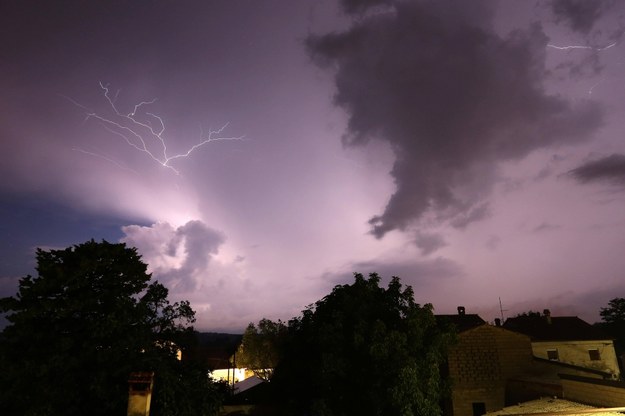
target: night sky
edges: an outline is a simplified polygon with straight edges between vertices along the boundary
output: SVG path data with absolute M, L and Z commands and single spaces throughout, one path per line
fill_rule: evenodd
M 577 315 L 593 323 L 610 298 L 625 297 L 625 25 L 625 3 L 613 1 L 207 0 L 201 1 L 123 0 L 58 1 L 0 0 L 0 86 L 0 296 L 14 295 L 19 277 L 34 272 L 34 248 L 62 248 L 91 239 L 123 242 L 138 248 L 154 277 L 168 286 L 172 300 L 189 299 L 197 313 L 197 329 L 236 332 L 261 318 L 288 319 L 338 285 L 351 282 L 353 272 L 379 272 L 385 282 L 394 274 L 413 287 L 418 303 L 433 303 L 437 313 L 453 313 L 459 304 L 489 321 L 500 316 L 499 297 L 508 317 L 527 310 L 551 309 L 553 315 Z

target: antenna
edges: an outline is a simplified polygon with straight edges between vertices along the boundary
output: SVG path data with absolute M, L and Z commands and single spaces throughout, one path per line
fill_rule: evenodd
M 503 309 L 502 304 L 501 297 L 499 297 L 499 302 L 500 312 L 502 323 L 502 325 L 504 321 L 505 323 L 504 315 L 504 311 L 508 311 Z

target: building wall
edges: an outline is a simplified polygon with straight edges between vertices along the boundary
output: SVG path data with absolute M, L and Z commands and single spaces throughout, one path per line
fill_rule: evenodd
M 213 380 L 218 381 L 222 380 L 227 381 L 232 384 L 233 380 L 233 368 L 229 369 L 219 369 L 213 370 L 210 374 Z M 234 371 L 234 382 L 239 382 L 251 377 L 253 373 L 244 368 L 235 368 Z
M 502 409 L 505 405 L 505 388 L 500 386 L 489 386 L 491 387 L 475 388 L 453 389 L 452 396 L 453 416 L 473 416 L 473 403 L 483 403 L 484 407 L 487 412 Z
M 484 403 L 486 412 L 493 411 L 503 408 L 505 404 L 506 379 L 526 373 L 532 362 L 532 352 L 530 340 L 527 336 L 490 325 L 483 325 L 458 334 L 459 343 L 450 351 L 448 359 L 449 373 L 452 380 L 452 410 L 454 416 L 473 416 L 473 403 Z
M 562 341 L 540 342 L 532 342 L 532 348 L 533 352 L 536 357 L 548 359 L 548 350 L 557 350 L 558 354 L 558 361 L 579 366 L 603 371 L 611 373 L 615 379 L 619 378 L 620 374 L 618 363 L 612 340 L 601 340 L 599 341 Z M 599 350 L 600 360 L 591 360 L 589 350 Z
M 583 377 L 562 375 L 562 380 L 563 396 L 565 399 L 590 405 L 604 407 L 622 407 L 625 403 L 625 383 L 614 381 L 592 379 Z

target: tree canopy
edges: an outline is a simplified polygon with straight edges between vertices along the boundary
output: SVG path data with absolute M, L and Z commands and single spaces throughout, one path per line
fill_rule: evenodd
M 625 352 L 625 298 L 614 298 L 609 301 L 607 307 L 600 309 L 600 314 L 603 322 L 597 325 L 613 337 L 615 341 L 615 348 L 619 354 Z
M 256 376 L 267 381 L 270 379 L 282 353 L 282 348 L 287 332 L 287 327 L 283 322 L 279 320 L 275 322 L 268 319 L 261 319 L 256 327 L 255 323 L 250 323 L 244 332 L 242 342 L 237 352 L 236 359 L 237 366 L 246 368 L 253 371 Z
M 81 414 L 106 415 L 125 413 L 128 394 L 128 377 L 131 371 L 156 371 L 152 409 L 155 415 L 211 414 L 216 410 L 206 372 L 179 362 L 176 358 L 177 349 L 184 346 L 191 335 L 194 312 L 187 301 L 172 304 L 167 300 L 168 290 L 161 283 L 153 282 L 135 249 L 119 244 L 91 241 L 62 250 L 36 250 L 37 277 L 27 276 L 20 280 L 18 292 L 15 296 L 0 299 L 0 313 L 5 313 L 9 324 L 4 330 L 0 339 L 0 413 L 30 415 L 77 415 Z M 193 388 L 185 390 L 185 380 L 193 380 Z M 185 412 L 190 406 L 195 408 L 193 413 Z M 198 385 L 207 390 L 198 391 Z
M 432 416 L 441 414 L 440 402 L 448 388 L 440 370 L 446 358 L 447 348 L 454 339 L 453 333 L 441 330 L 437 325 L 430 304 L 421 306 L 415 302 L 412 288 L 403 286 L 397 277 L 392 278 L 387 288 L 379 287 L 380 277 L 376 274 L 370 274 L 368 279 L 356 273 L 354 284 L 336 286 L 331 293 L 303 311 L 301 316 L 290 321 L 284 354 L 277 367 L 272 381 L 279 393 L 280 399 L 287 404 L 284 414 L 341 415 L 409 415 Z
M 625 323 L 625 298 L 614 298 L 609 301 L 607 307 L 600 309 L 600 315 L 603 321 L 609 324 L 616 323 Z

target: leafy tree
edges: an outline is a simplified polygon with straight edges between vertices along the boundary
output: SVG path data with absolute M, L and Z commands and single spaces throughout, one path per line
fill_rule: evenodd
M 625 352 L 625 298 L 614 298 L 608 302 L 608 306 L 600 309 L 600 314 L 603 322 L 598 325 L 601 328 L 615 339 L 615 346 L 618 353 L 622 353 Z
M 124 414 L 127 406 L 129 372 L 135 371 L 156 371 L 153 411 L 154 415 L 206 415 L 214 413 L 217 405 L 205 402 L 218 398 L 210 389 L 207 373 L 179 362 L 176 358 L 177 349 L 192 337 L 191 323 L 195 320 L 193 311 L 187 301 L 171 304 L 167 299 L 168 291 L 161 283 L 150 281 L 151 277 L 136 251 L 121 244 L 91 241 L 62 250 L 36 251 L 38 277 L 26 276 L 20 280 L 17 296 L 0 299 L 0 313 L 6 313 L 9 324 L 3 332 L 0 341 L 0 413 L 28 415 L 101 415 Z M 181 392 L 191 382 L 206 388 L 206 392 L 192 390 Z M 199 405 L 199 412 L 184 412 L 191 402 Z
M 541 313 L 537 311 L 535 311 L 529 310 L 529 311 L 517 314 L 516 317 L 532 317 L 534 318 L 541 317 Z
M 430 304 L 421 306 L 415 302 L 411 286 L 403 287 L 398 277 L 393 277 L 386 289 L 379 286 L 380 278 L 375 272 L 366 279 L 360 274 L 355 274 L 354 284 L 336 286 L 331 293 L 303 311 L 301 316 L 290 321 L 284 356 L 276 368 L 272 381 L 281 399 L 287 403 L 284 414 L 336 415 L 409 415 L 435 416 L 441 413 L 440 402 L 448 388 L 446 380 L 441 374 L 441 368 L 445 361 L 447 349 L 454 338 L 453 334 L 438 328 Z
M 600 309 L 600 315 L 603 321 L 609 324 L 618 323 L 625 323 L 625 298 L 614 298 L 608 302 L 608 307 Z
M 261 319 L 257 326 L 252 323 L 249 324 L 244 333 L 241 345 L 237 351 L 236 362 L 238 367 L 244 367 L 252 370 L 257 377 L 268 381 L 271 377 L 280 357 L 282 345 L 287 332 L 287 326 L 281 321 L 274 322 L 268 319 Z

